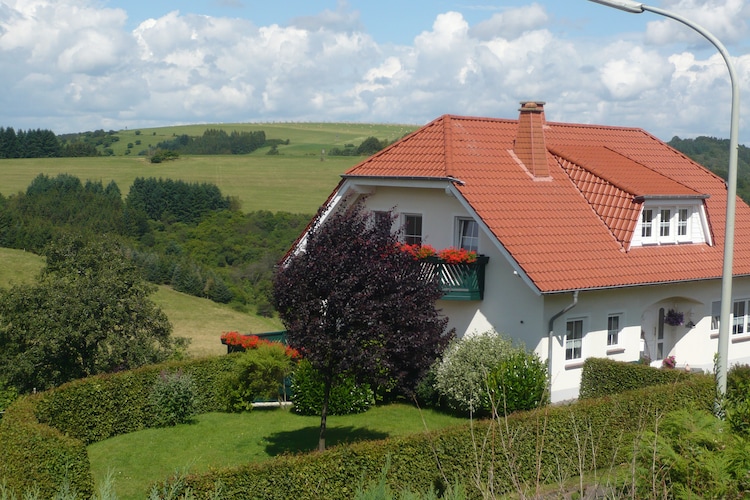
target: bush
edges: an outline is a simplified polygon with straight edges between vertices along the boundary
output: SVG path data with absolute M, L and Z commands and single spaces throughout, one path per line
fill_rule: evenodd
M 750 438 L 750 365 L 745 364 L 732 366 L 727 375 L 726 417 L 733 431 L 746 438 Z
M 512 340 L 491 330 L 483 333 L 455 340 L 448 346 L 442 358 L 435 366 L 435 387 L 439 393 L 446 397 L 450 406 L 455 409 L 464 412 L 478 412 L 482 407 L 482 402 L 486 397 L 486 378 L 502 359 L 513 351 Z
M 322 407 L 324 384 L 321 376 L 308 361 L 302 360 L 298 365 L 292 376 L 292 390 L 293 412 L 302 415 L 320 415 Z M 374 394 L 368 384 L 357 385 L 353 377 L 339 377 L 332 386 L 329 400 L 328 415 L 345 415 L 366 412 L 374 403 Z
M 645 432 L 639 444 L 637 498 L 661 498 L 664 493 L 670 498 L 745 498 L 750 484 L 750 442 L 732 435 L 728 430 L 725 422 L 717 418 L 709 412 L 682 409 L 668 414 L 659 422 L 656 430 Z
M 690 372 L 668 369 L 660 369 L 641 364 L 620 362 L 601 358 L 588 358 L 584 361 L 580 389 L 579 398 L 583 399 L 592 398 L 615 394 L 626 391 L 640 388 L 676 382 L 691 376 Z
M 196 404 L 196 396 L 192 377 L 181 370 L 171 373 L 163 369 L 151 390 L 149 399 L 153 409 L 153 425 L 158 427 L 173 426 L 181 423 L 185 423 L 195 414 Z
M 494 415 L 507 415 L 516 411 L 533 409 L 545 405 L 548 400 L 547 370 L 546 366 L 535 353 L 530 353 L 521 348 L 515 348 L 510 354 L 506 355 L 490 373 L 487 379 L 487 396 L 483 401 L 483 409 Z
M 292 372 L 293 362 L 288 354 L 286 346 L 278 342 L 259 342 L 256 347 L 238 355 L 235 367 L 223 381 L 222 391 L 227 411 L 251 411 L 253 402 L 261 400 L 278 400 L 283 390 L 284 379 Z

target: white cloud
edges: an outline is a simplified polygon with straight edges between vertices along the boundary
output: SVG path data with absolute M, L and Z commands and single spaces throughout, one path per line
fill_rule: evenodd
M 664 9 L 678 14 L 698 24 L 726 44 L 740 41 L 747 38 L 749 33 L 747 24 L 748 10 L 745 0 L 671 0 L 665 4 Z M 708 43 L 694 30 L 674 20 L 662 19 L 648 23 L 646 37 L 649 42 L 662 45 L 678 42 L 683 43 Z
M 340 1 L 335 10 L 295 20 L 288 25 L 272 24 L 257 26 L 249 20 L 211 17 L 173 12 L 141 22 L 131 33 L 125 29 L 125 11 L 101 8 L 97 0 L 8 0 L 0 4 L 0 101 L 5 127 L 47 127 L 59 132 L 197 122 L 285 120 L 338 120 L 424 123 L 444 113 L 516 118 L 519 100 L 536 99 L 547 101 L 547 117 L 551 120 L 641 127 L 669 140 L 672 134 L 727 136 L 728 110 L 716 103 L 729 102 L 725 65 L 713 51 L 693 52 L 695 45 L 648 45 L 669 39 L 651 23 L 646 42 L 629 41 L 608 43 L 562 35 L 555 31 L 557 24 L 540 4 L 504 10 L 473 25 L 459 12 L 445 12 L 435 16 L 432 26 L 405 45 L 379 44 L 362 28 L 359 14 Z M 749 13 L 740 0 L 710 2 L 724 17 L 704 8 L 705 2 L 682 0 L 670 5 L 703 16 L 706 26 L 742 38 Z M 744 89 L 750 88 L 750 55 L 735 58 Z M 750 133 L 740 137 L 749 143 Z

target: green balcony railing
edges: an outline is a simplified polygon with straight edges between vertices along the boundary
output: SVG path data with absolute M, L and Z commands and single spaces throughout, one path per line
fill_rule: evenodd
M 483 300 L 485 281 L 485 270 L 489 257 L 481 255 L 472 263 L 450 264 L 436 257 L 427 258 L 423 262 L 423 272 L 426 279 L 433 279 L 437 278 L 444 293 L 442 300 L 457 300 L 470 301 Z

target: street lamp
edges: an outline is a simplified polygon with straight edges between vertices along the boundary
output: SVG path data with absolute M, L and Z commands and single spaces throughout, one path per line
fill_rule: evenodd
M 730 327 L 730 315 L 732 303 L 732 289 L 734 238 L 737 175 L 739 120 L 739 89 L 735 71 L 728 52 L 722 43 L 702 27 L 677 14 L 630 0 L 590 0 L 590 1 L 632 13 L 640 13 L 648 11 L 676 20 L 696 31 L 704 37 L 718 49 L 728 67 L 732 91 L 729 164 L 727 186 L 727 200 L 723 262 L 721 301 L 717 367 L 717 388 L 722 395 L 726 393 L 727 381 L 729 335 Z

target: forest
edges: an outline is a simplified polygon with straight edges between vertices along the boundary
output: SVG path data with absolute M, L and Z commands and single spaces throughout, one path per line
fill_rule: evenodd
M 156 284 L 167 284 L 179 291 L 223 303 L 231 303 L 236 309 L 246 311 L 255 308 L 255 312 L 267 316 L 273 314 L 270 298 L 273 267 L 309 221 L 312 216 L 280 212 L 258 211 L 245 214 L 240 209 L 239 202 L 222 195 L 216 185 L 150 178 L 137 178 L 124 198 L 114 181 L 105 186 L 100 182 L 85 181 L 63 173 L 54 178 L 40 173 L 24 192 L 6 197 L 0 194 L 0 246 L 27 250 L 41 254 L 49 244 L 69 234 L 76 234 L 89 239 L 103 238 L 116 241 L 130 260 L 138 266 L 149 281 Z

